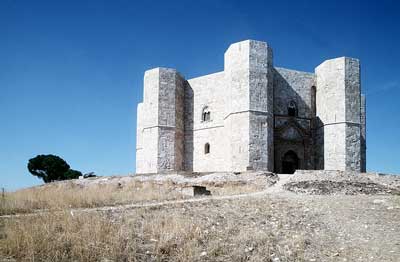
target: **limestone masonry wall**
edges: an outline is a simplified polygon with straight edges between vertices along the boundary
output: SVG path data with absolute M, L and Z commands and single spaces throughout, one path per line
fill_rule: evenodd
M 365 171 L 366 161 L 366 110 L 365 97 L 361 97 L 359 60 L 351 58 L 338 58 L 325 61 L 315 69 L 315 74 L 282 68 L 274 67 L 271 47 L 266 42 L 247 40 L 230 45 L 224 56 L 224 71 L 187 80 L 174 69 L 157 68 L 146 71 L 144 78 L 144 95 L 143 102 L 138 104 L 137 117 L 136 173 L 152 173 L 184 170 L 198 172 L 261 170 L 292 173 L 297 169 L 324 169 Z
M 143 114 L 137 118 L 139 128 L 137 138 L 137 144 L 141 147 L 137 147 L 137 162 L 136 164 L 138 173 L 150 173 L 179 170 L 183 170 L 184 156 L 184 84 L 185 80 L 173 69 L 161 68 L 156 68 L 146 72 L 144 79 L 144 102 L 138 106 L 138 110 Z
M 358 60 L 344 57 L 326 61 L 316 68 L 317 82 L 317 116 L 323 124 L 320 128 L 323 128 L 324 138 L 324 168 L 335 170 L 361 170 L 361 104 L 359 64 Z
M 366 99 L 365 95 L 361 95 L 361 172 L 366 172 Z
M 312 73 L 298 71 L 281 68 L 275 68 L 274 73 L 274 114 L 285 115 L 287 114 L 287 106 L 290 101 L 294 101 L 297 105 L 298 109 L 298 117 L 308 118 L 310 119 L 314 116 L 315 112 L 312 111 L 313 103 L 312 95 L 312 91 L 311 87 L 315 85 L 315 75 Z
M 186 166 L 187 170 L 208 172 L 215 171 L 224 171 L 230 169 L 226 160 L 228 152 L 229 142 L 224 125 L 224 119 L 226 115 L 226 108 L 227 98 L 226 94 L 228 90 L 226 89 L 224 72 L 213 74 L 188 80 L 185 102 L 187 116 L 185 120 L 185 135 L 186 143 L 185 148 Z M 202 115 L 204 108 L 210 111 L 210 121 L 202 121 Z M 210 152 L 206 155 L 204 151 L 206 143 L 210 144 Z

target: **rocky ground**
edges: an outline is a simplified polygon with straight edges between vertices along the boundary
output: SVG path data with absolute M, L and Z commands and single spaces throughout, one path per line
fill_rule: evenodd
M 98 208 L 75 209 L 70 211 L 73 217 L 85 216 L 90 213 L 99 214 L 118 227 L 117 231 L 132 234 L 123 250 L 127 250 L 127 246 L 135 245 L 129 256 L 124 256 L 123 260 L 156 261 L 400 261 L 400 176 L 393 176 L 378 174 L 357 174 L 349 172 L 323 171 L 299 171 L 293 175 L 276 175 L 268 173 L 247 173 L 237 174 L 223 173 L 207 174 L 202 176 L 179 174 L 143 176 L 133 178 L 141 180 L 172 181 L 176 186 L 203 185 L 215 188 L 224 187 L 224 181 L 234 184 L 242 185 L 247 183 L 261 185 L 259 190 L 233 195 L 215 195 L 185 199 Z M 133 177 L 116 177 L 74 181 L 78 183 L 118 183 L 122 184 Z M 113 253 L 104 253 L 103 257 L 112 260 L 119 260 Z
M 387 194 L 392 195 L 400 195 L 400 176 L 394 175 L 388 175 L 376 173 L 366 173 L 360 174 L 353 172 L 329 171 L 302 171 L 298 171 L 285 183 L 284 188 L 292 192 L 309 194 L 324 195 L 342 194 L 349 195 L 367 195 L 374 194 L 383 195 Z
M 235 173 L 229 172 L 207 173 L 187 173 L 183 172 L 179 173 L 171 172 L 172 173 L 161 174 L 141 175 L 123 176 L 101 177 L 85 179 L 73 180 L 73 183 L 86 187 L 96 184 L 115 184 L 123 187 L 123 186 L 132 182 L 132 181 L 157 183 L 162 184 L 168 182 L 174 184 L 178 188 L 180 187 L 198 185 L 212 187 L 224 187 L 228 185 L 234 185 L 238 186 L 241 185 L 254 186 L 261 190 L 274 184 L 278 179 L 279 181 L 278 175 L 268 172 L 241 172 Z M 61 181 L 60 184 L 64 184 Z

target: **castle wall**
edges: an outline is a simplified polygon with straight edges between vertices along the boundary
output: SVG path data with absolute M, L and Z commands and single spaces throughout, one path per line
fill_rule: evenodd
M 316 170 L 320 170 L 324 169 L 324 128 L 322 123 L 317 118 L 315 122 L 315 129 L 313 130 L 314 138 L 314 166 Z
M 158 147 L 158 100 L 159 94 L 158 90 L 159 82 L 159 78 L 158 69 L 145 71 L 144 80 L 144 93 L 143 102 L 138 105 L 137 131 L 136 160 L 136 173 L 154 173 L 158 171 L 157 166 L 158 161 L 157 157 Z
M 333 170 L 354 170 L 359 171 L 361 162 L 361 153 L 360 136 L 361 132 L 360 117 L 360 93 L 359 70 L 359 64 L 358 60 L 344 57 L 326 61 L 316 68 L 317 82 L 317 116 L 320 121 L 322 130 L 317 132 L 323 132 L 324 140 L 324 169 Z
M 237 43 L 231 45 L 225 53 L 225 69 L 226 82 L 230 89 L 230 95 L 228 105 L 227 127 L 230 129 L 231 153 L 231 157 L 232 169 L 236 171 L 243 171 L 247 169 L 264 170 L 273 170 L 273 93 L 272 50 L 266 43 L 252 40 L 248 40 Z
M 361 172 L 366 172 L 366 99 L 365 95 L 361 95 Z
M 315 99 L 312 87 L 315 85 L 315 74 L 281 68 L 274 68 L 274 89 L 275 139 L 274 143 L 275 149 L 275 172 L 282 172 L 282 161 L 285 154 L 290 150 L 294 151 L 299 158 L 299 168 L 304 169 L 313 169 L 315 165 L 314 162 L 314 144 L 312 138 L 311 122 L 315 114 L 314 105 Z M 297 109 L 297 117 L 292 117 L 288 116 L 288 106 L 291 101 L 295 102 Z M 301 130 L 294 132 L 293 125 L 300 127 Z
M 315 74 L 311 73 L 292 70 L 287 69 L 283 68 L 275 68 L 274 73 L 274 113 L 278 115 L 288 115 L 287 108 L 290 101 L 294 101 L 296 103 L 298 110 L 298 117 L 306 118 L 310 118 L 314 117 L 314 113 L 312 109 L 313 105 L 312 88 L 315 84 Z
M 250 136 L 249 140 L 250 144 L 249 153 L 249 167 L 255 170 L 266 170 L 273 171 L 274 167 L 274 145 L 273 140 L 274 136 L 273 119 L 273 80 L 274 76 L 273 67 L 273 54 L 272 50 L 266 43 L 258 41 L 250 41 L 249 76 L 250 106 L 250 122 L 249 126 Z
M 185 165 L 188 169 L 197 172 L 225 171 L 230 169 L 226 160 L 229 154 L 228 145 L 228 140 L 224 124 L 224 119 L 226 115 L 227 85 L 226 87 L 224 72 L 220 72 L 188 80 L 188 82 L 185 99 L 185 108 L 186 112 L 185 127 L 185 155 L 186 161 Z M 202 112 L 206 106 L 210 113 L 210 121 L 202 121 Z M 208 142 L 210 146 L 210 152 L 205 155 L 205 145 Z
M 349 58 L 345 58 L 345 95 L 346 117 L 346 170 L 352 170 L 361 171 L 361 159 L 362 155 L 361 148 L 361 94 L 360 71 L 359 59 Z
M 271 48 L 264 42 L 247 40 L 230 45 L 224 56 L 224 71 L 186 80 L 174 69 L 158 68 L 146 71 L 144 79 L 144 101 L 138 105 L 136 163 L 137 173 L 149 173 L 184 170 L 198 172 L 264 170 L 281 172 L 283 164 L 283 155 L 292 149 L 300 159 L 300 168 L 309 169 L 365 170 L 366 156 L 366 137 L 365 99 L 360 96 L 359 60 L 348 58 L 339 58 L 326 61 L 316 68 L 315 74 L 282 68 L 274 68 Z M 288 106 L 290 101 L 295 101 L 297 109 L 297 116 L 288 116 Z M 202 114 L 206 106 L 211 118 L 203 121 Z M 205 152 L 205 144 L 211 145 L 209 153 Z
M 236 171 L 245 171 L 249 164 L 249 80 L 249 44 L 247 43 L 240 42 L 230 45 L 224 56 L 224 65 L 225 79 L 228 90 L 227 95 L 228 95 L 227 104 L 226 128 L 230 141 L 229 149 L 230 151 L 230 169 Z
M 316 101 L 317 105 L 317 116 L 320 120 L 321 124 L 318 131 L 324 136 L 324 150 L 323 154 L 324 160 L 324 169 L 333 170 L 345 170 L 345 130 L 344 126 L 345 116 L 344 77 L 344 61 L 340 59 L 336 61 L 334 60 L 326 61 L 318 67 L 316 68 L 317 82 L 317 97 Z
M 137 173 L 149 173 L 170 171 L 177 170 L 183 170 L 184 150 L 184 129 L 183 120 L 184 112 L 183 108 L 184 102 L 184 80 L 175 70 L 164 68 L 158 68 L 146 71 L 144 79 L 144 103 L 138 107 L 138 113 L 146 115 L 138 117 L 138 128 L 137 145 Z

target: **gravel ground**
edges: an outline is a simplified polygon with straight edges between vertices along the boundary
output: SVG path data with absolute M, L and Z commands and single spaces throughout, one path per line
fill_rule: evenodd
M 166 206 L 150 207 L 145 207 L 146 211 L 144 217 L 162 217 L 167 212 L 180 220 L 191 220 L 204 235 L 202 252 L 194 254 L 193 261 L 372 261 L 400 261 L 400 196 L 352 195 L 325 195 L 321 196 L 302 194 L 278 194 L 276 195 L 261 195 L 238 199 L 225 199 L 197 202 L 185 202 Z M 138 210 L 121 210 L 107 213 L 117 219 L 126 219 L 137 214 Z M 143 254 L 148 254 L 146 261 L 157 260 L 157 257 L 152 257 L 147 250 L 153 250 L 152 244 L 144 240 L 148 248 L 143 250 Z
M 317 236 L 323 244 L 323 249 L 328 249 L 341 261 L 400 261 L 400 196 L 394 196 L 359 195 L 349 196 L 344 195 L 324 196 L 319 196 L 299 195 L 291 201 L 297 202 L 318 216 L 318 220 L 320 224 L 325 230 L 322 235 Z
M 187 173 L 180 173 L 155 174 L 143 175 L 117 176 L 103 177 L 99 177 L 71 180 L 70 182 L 74 183 L 83 187 L 98 184 L 114 184 L 122 186 L 132 181 L 149 182 L 147 181 L 158 183 L 171 182 L 178 186 L 193 185 L 216 186 L 222 186 L 230 184 L 237 184 L 256 185 L 260 188 L 266 188 L 275 183 L 279 179 L 276 174 L 268 172 L 238 172 L 240 173 L 225 172 L 209 173 L 205 174 Z M 65 183 L 62 181 L 54 183 L 59 183 L 61 187 Z
M 322 195 L 342 194 L 349 195 L 359 195 L 361 194 L 366 195 L 376 194 L 387 195 L 400 195 L 400 176 L 394 175 L 386 175 L 375 173 L 364 173 L 360 174 L 352 172 L 328 171 L 304 171 L 300 170 L 290 177 L 283 187 L 287 190 L 298 193 Z
M 350 172 L 324 171 L 299 171 L 292 175 L 275 175 L 268 173 L 244 173 L 240 174 L 222 173 L 189 176 L 181 174 L 102 178 L 78 180 L 75 183 L 122 183 L 136 179 L 143 181 L 151 180 L 161 182 L 172 181 L 178 185 L 185 184 L 204 184 L 213 185 L 227 183 L 261 183 L 267 190 L 257 193 L 243 194 L 239 197 L 206 197 L 184 201 L 138 206 L 134 208 L 122 208 L 99 209 L 94 211 L 104 214 L 114 221 L 128 221 L 132 219 L 140 229 L 142 223 L 150 220 L 157 224 L 158 218 L 170 215 L 172 219 L 187 222 L 196 229 L 202 239 L 191 239 L 194 245 L 188 256 L 191 261 L 370 261 L 400 261 L 400 176 L 373 174 L 357 174 Z M 161 255 L 151 252 L 157 248 L 157 242 L 144 236 L 139 236 L 143 245 L 139 251 L 143 261 L 167 261 L 169 257 L 158 257 Z M 171 248 L 177 252 L 181 252 L 178 245 Z M 178 241 L 180 236 L 174 236 L 171 241 Z
M 224 199 L 196 202 L 189 202 L 149 208 L 149 212 L 154 216 L 162 215 L 166 210 L 180 217 L 191 218 L 201 224 L 202 230 L 215 230 L 220 239 L 212 245 L 218 246 L 225 251 L 217 258 L 209 255 L 209 251 L 204 251 L 200 261 L 230 261 L 234 260 L 269 261 L 400 261 L 400 197 L 399 193 L 400 177 L 380 174 L 357 174 L 349 172 L 319 171 L 299 171 L 294 175 L 279 175 L 280 180 L 268 188 L 265 194 L 251 195 L 247 198 L 233 199 Z M 130 211 L 120 211 L 113 214 L 119 217 L 129 217 Z M 237 225 L 237 231 L 227 232 L 232 224 Z M 210 246 L 206 243 L 204 249 L 209 250 Z M 240 235 L 244 239 L 240 241 L 236 240 Z

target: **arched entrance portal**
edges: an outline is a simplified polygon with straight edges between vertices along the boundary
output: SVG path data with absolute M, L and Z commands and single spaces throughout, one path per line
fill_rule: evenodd
M 291 151 L 286 152 L 283 157 L 282 160 L 282 173 L 285 174 L 293 174 L 299 167 L 299 159 L 297 155 L 294 151 L 290 150 Z

